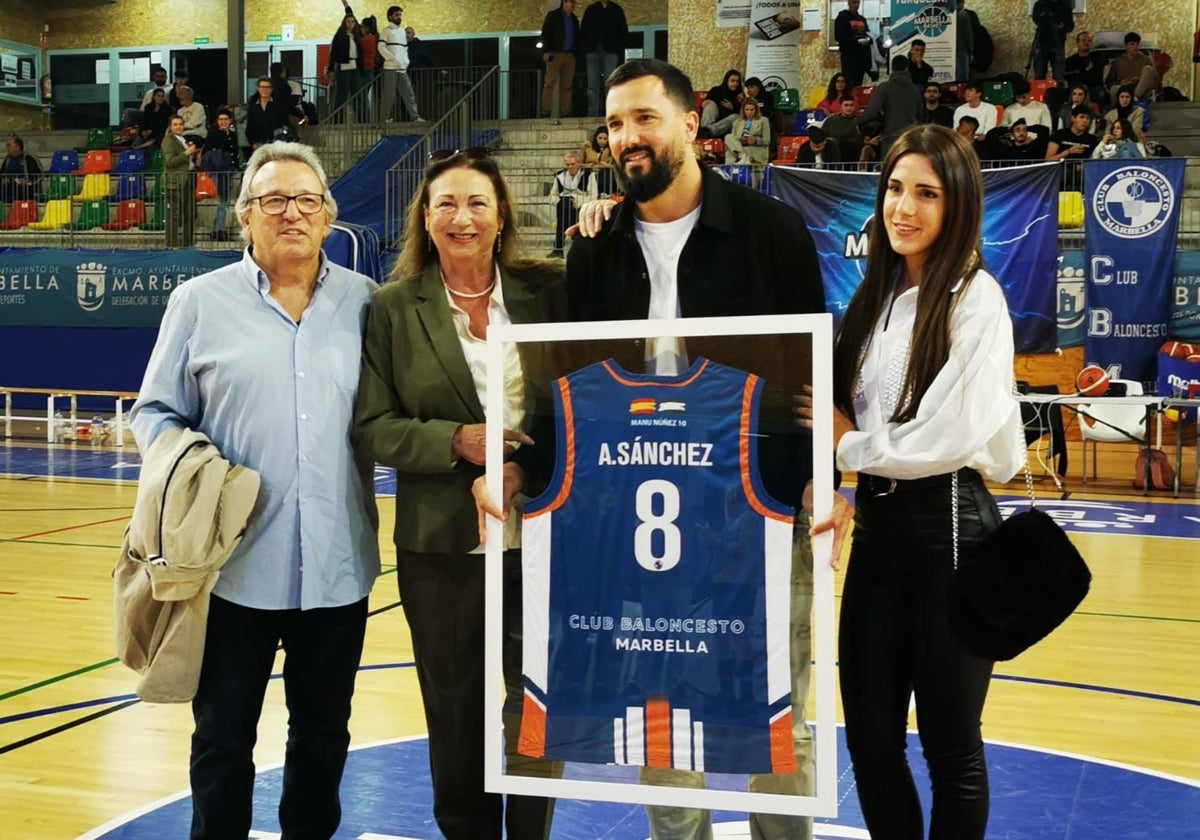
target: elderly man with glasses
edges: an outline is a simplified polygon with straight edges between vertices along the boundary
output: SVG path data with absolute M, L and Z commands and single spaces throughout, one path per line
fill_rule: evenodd
M 371 464 L 351 447 L 350 430 L 359 376 L 362 329 L 374 281 L 330 262 L 321 247 L 337 211 L 321 164 L 309 146 L 280 142 L 264 145 L 250 158 L 235 207 L 247 246 L 241 261 L 190 280 L 172 292 L 130 422 L 142 453 L 167 429 L 192 429 L 205 434 L 228 460 L 259 472 L 261 487 L 243 539 L 221 571 L 211 595 L 199 686 L 194 699 L 190 767 L 193 839 L 246 837 L 251 830 L 256 730 L 278 646 L 284 648 L 283 684 L 288 712 L 288 733 L 279 820 L 284 837 L 329 838 L 337 831 L 341 813 L 339 787 L 350 738 L 347 725 L 367 620 L 367 596 L 380 569 Z

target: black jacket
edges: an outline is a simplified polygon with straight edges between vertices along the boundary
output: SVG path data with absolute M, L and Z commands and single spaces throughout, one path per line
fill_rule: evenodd
M 267 143 L 273 140 L 274 131 L 278 128 L 289 125 L 289 115 L 287 106 L 273 98 L 268 101 L 267 107 L 263 108 L 257 96 L 247 104 L 246 114 L 245 133 L 247 141 L 252 145 Z
M 624 61 L 625 42 L 629 31 L 625 14 L 621 6 L 611 0 L 606 7 L 599 0 L 595 0 L 585 11 L 582 19 L 581 36 L 584 53 L 599 50 L 618 55 L 618 64 Z
M 540 35 L 543 53 L 565 52 L 564 46 L 565 28 L 565 17 L 561 6 L 547 13 L 543 22 Z M 574 27 L 576 35 L 572 53 L 580 53 L 582 46 L 582 39 L 580 35 L 580 26 L 578 17 L 573 13 L 569 16 L 574 23 Z
M 680 312 L 684 318 L 747 315 L 823 313 L 826 309 L 816 245 L 799 213 L 783 203 L 728 181 L 708 169 L 704 170 L 701 214 L 679 257 L 677 278 Z M 799 506 L 803 486 L 812 476 L 811 437 L 792 422 L 791 399 L 807 378 L 809 350 L 803 339 L 778 338 L 778 352 L 763 353 L 763 342 L 736 337 L 687 338 L 687 355 L 708 357 L 719 363 L 758 373 L 766 381 L 759 426 L 759 457 L 765 488 L 778 501 Z M 568 257 L 566 281 L 567 311 L 572 322 L 647 318 L 651 291 L 647 266 L 635 234 L 633 202 L 626 201 L 615 208 L 612 219 L 594 239 L 576 238 Z M 569 341 L 590 358 L 563 361 L 564 373 L 609 354 L 628 370 L 643 370 L 644 340 L 606 343 Z M 552 447 L 542 444 L 555 438 L 551 431 L 542 435 L 530 432 L 539 445 L 518 450 L 541 461 L 540 470 L 545 475 L 553 461 Z

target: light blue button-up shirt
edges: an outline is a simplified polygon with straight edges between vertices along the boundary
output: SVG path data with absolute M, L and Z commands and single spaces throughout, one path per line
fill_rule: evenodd
M 328 261 L 323 253 L 316 288 L 298 325 L 269 295 L 269 281 L 246 249 L 241 261 L 191 280 L 172 291 L 130 423 L 142 453 L 167 426 L 193 428 L 208 436 L 227 460 L 257 470 L 262 483 L 246 535 L 221 572 L 213 593 L 236 604 L 263 609 L 315 608 L 347 605 L 366 597 L 380 569 L 371 464 L 356 461 L 349 438 L 359 373 L 363 324 L 374 281 Z

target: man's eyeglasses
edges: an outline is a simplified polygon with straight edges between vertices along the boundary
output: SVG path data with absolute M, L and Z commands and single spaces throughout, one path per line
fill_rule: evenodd
M 475 146 L 464 149 L 444 149 L 435 151 L 429 154 L 428 160 L 432 163 L 446 160 L 459 155 L 463 156 L 469 160 L 481 160 L 491 158 L 491 149 L 481 146 Z
M 313 215 L 322 209 L 325 205 L 325 198 L 322 194 L 303 193 L 296 195 L 284 195 L 274 194 L 258 196 L 251 196 L 250 199 L 258 202 L 263 214 L 274 216 L 284 214 L 289 203 L 294 201 L 299 212 L 305 215 Z

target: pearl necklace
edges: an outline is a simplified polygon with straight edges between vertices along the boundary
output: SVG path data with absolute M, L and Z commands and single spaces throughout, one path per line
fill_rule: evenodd
M 480 292 L 472 293 L 457 290 L 450 286 L 442 275 L 441 279 L 446 290 L 452 295 L 466 299 L 478 299 L 486 296 L 493 291 L 496 282 L 494 278 L 490 284 Z

